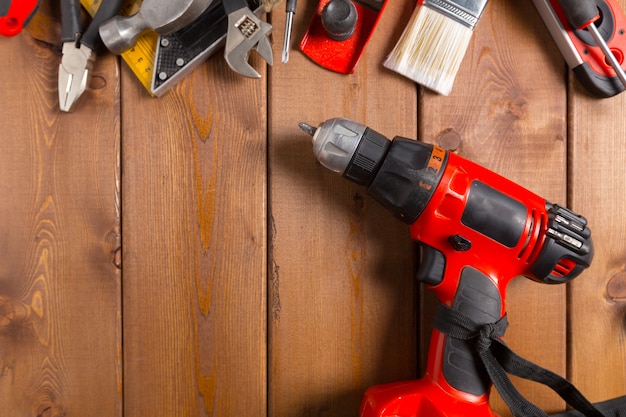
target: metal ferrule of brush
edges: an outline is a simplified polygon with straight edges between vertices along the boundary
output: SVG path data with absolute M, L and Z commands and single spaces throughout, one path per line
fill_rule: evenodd
M 425 6 L 435 10 L 464 25 L 473 30 L 477 23 L 485 7 L 488 0 L 458 0 L 454 1 L 448 0 L 425 0 L 423 4 Z

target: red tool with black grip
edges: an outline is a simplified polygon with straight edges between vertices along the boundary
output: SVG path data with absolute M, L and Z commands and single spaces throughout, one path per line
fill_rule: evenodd
M 314 62 L 329 70 L 344 74 L 351 74 L 360 60 L 386 5 L 387 0 L 319 0 L 318 6 L 300 43 L 300 50 Z
M 626 49 L 626 19 L 616 0 L 532 0 L 569 67 L 583 86 L 591 93 L 599 97 L 610 97 L 618 94 L 626 89 L 626 75 L 624 74 Z
M 591 36 L 595 44 L 604 53 L 605 62 L 609 64 L 624 87 L 626 87 L 626 75 L 621 67 L 621 63 L 616 56 L 617 51 L 614 53 L 605 40 L 599 30 L 597 25 L 601 23 L 602 19 L 602 15 L 595 1 L 593 0 L 558 0 L 566 16 L 569 23 L 578 30 L 587 30 Z M 623 54 L 620 55 L 623 61 Z M 623 53 L 620 49 L 619 54 Z
M 506 326 L 505 293 L 510 280 L 520 275 L 542 283 L 557 284 L 568 282 L 589 266 L 593 256 L 593 246 L 586 220 L 568 209 L 551 203 L 517 184 L 485 168 L 436 146 L 398 137 L 391 140 L 355 121 L 340 118 L 327 120 L 317 128 L 302 123 L 299 127 L 313 136 L 313 151 L 322 165 L 367 188 L 368 194 L 410 226 L 411 237 L 420 244 L 422 255 L 417 278 L 437 294 L 440 304 L 436 313 L 426 373 L 421 379 L 372 387 L 366 391 L 361 408 L 361 417 L 488 417 L 495 416 L 488 403 L 492 379 L 515 415 L 546 415 L 524 399 L 520 409 L 531 410 L 533 414 L 518 414 L 507 400 L 510 382 L 496 383 L 501 375 L 492 362 L 497 350 L 506 350 L 505 345 L 481 353 L 463 334 L 479 331 L 474 337 L 481 343 L 498 344 Z M 532 364 L 534 374 L 546 374 L 547 384 L 575 407 L 592 411 L 588 415 L 601 416 L 568 381 Z M 562 394 L 568 390 L 576 391 L 579 397 L 572 401 Z M 514 368 L 504 363 L 505 371 L 520 376 Z
M 0 0 L 0 35 L 7 36 L 14 36 L 21 32 L 24 26 L 26 26 L 38 8 L 40 0 Z

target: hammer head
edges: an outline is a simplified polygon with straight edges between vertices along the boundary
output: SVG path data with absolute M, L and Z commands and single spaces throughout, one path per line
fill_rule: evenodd
M 116 54 L 120 54 L 134 46 L 138 38 L 148 30 L 152 30 L 162 35 L 166 35 L 176 31 L 190 24 L 206 10 L 213 0 L 144 0 L 139 10 L 133 15 L 127 17 L 123 16 L 116 16 L 101 25 L 99 31 L 103 42 L 110 51 Z

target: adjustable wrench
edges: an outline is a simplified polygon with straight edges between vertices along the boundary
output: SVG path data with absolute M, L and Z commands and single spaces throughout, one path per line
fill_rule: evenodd
M 224 9 L 228 17 L 228 26 L 224 56 L 225 60 L 232 70 L 244 76 L 252 78 L 260 78 L 260 75 L 248 62 L 249 55 L 251 50 L 256 50 L 261 57 L 271 66 L 273 62 L 272 48 L 268 36 L 272 29 L 270 24 L 258 18 L 248 6 L 246 0 L 224 0 Z

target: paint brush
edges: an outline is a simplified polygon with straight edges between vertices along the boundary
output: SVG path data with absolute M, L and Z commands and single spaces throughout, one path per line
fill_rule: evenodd
M 454 80 L 469 44 L 475 27 L 485 7 L 487 0 L 420 0 L 408 24 L 394 48 L 384 62 L 384 66 L 434 91 L 446 96 L 450 93 Z

